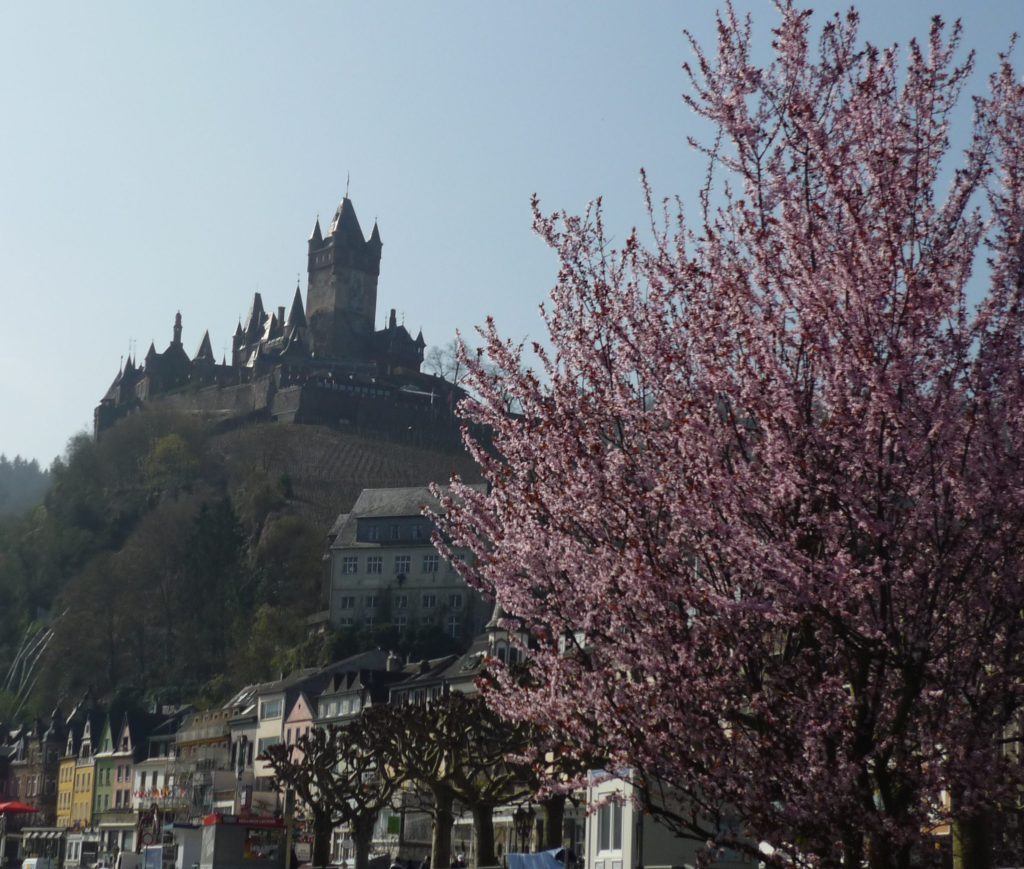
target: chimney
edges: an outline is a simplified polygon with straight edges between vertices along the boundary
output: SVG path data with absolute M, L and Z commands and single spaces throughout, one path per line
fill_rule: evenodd
M 280 324 L 284 325 L 285 321 L 285 306 L 278 306 L 278 320 Z
M 390 652 L 386 659 L 386 672 L 396 672 L 400 670 L 402 666 L 401 658 L 393 652 Z

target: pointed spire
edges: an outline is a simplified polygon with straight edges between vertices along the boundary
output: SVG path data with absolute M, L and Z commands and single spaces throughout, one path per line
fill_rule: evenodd
M 241 337 L 244 333 L 240 320 L 239 320 L 233 337 Z
M 244 331 L 249 344 L 260 336 L 266 316 L 264 310 L 260 292 L 255 292 L 248 319 Z
M 281 336 L 282 332 L 281 325 L 276 314 L 272 314 L 266 322 L 262 335 L 262 340 L 268 341 Z
M 379 249 L 382 247 L 382 242 L 377 221 L 375 220 L 370 238 L 368 244 L 370 246 Z
M 322 243 L 323 239 L 322 233 L 319 221 L 319 216 L 317 216 L 313 230 L 309 239 L 310 244 L 319 246 Z
M 173 330 L 173 345 L 181 345 L 182 325 L 182 320 L 180 310 L 176 313 Z
M 346 196 L 336 210 L 330 229 L 331 236 L 343 237 L 345 241 L 352 242 L 358 241 L 361 245 L 366 243 L 352 203 Z
M 424 338 L 423 339 L 422 329 L 420 329 L 415 340 L 416 346 L 421 349 L 425 347 L 426 345 Z
M 204 334 L 200 345 L 194 357 L 193 361 L 215 361 L 208 330 Z
M 297 284 L 293 300 L 287 321 L 287 325 L 292 328 L 307 328 L 307 323 L 304 311 L 300 286 Z

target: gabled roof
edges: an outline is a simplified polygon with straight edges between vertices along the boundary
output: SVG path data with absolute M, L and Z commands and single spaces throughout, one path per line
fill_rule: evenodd
M 426 660 L 418 662 L 411 662 L 405 666 L 404 671 L 407 677 L 391 686 L 391 692 L 444 683 L 443 674 L 462 656 L 453 654 L 439 658 Z

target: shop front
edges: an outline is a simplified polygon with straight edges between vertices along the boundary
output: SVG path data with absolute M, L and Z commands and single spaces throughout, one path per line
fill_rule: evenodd
M 284 822 L 277 818 L 269 816 L 244 816 L 215 813 L 206 817 L 203 824 L 201 852 L 198 869 L 283 869 L 285 862 L 285 846 L 286 831 Z

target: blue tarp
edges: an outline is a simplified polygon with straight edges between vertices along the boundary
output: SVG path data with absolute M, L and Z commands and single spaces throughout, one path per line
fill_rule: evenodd
M 560 848 L 536 853 L 507 853 L 507 861 L 508 869 L 565 869 L 565 849 Z M 569 855 L 569 865 L 574 867 L 575 863 L 571 851 Z

